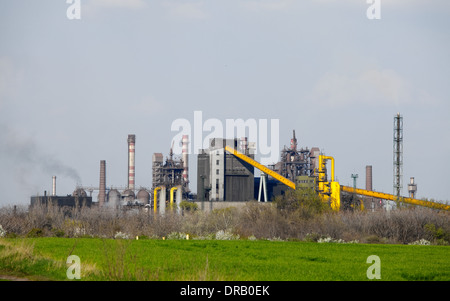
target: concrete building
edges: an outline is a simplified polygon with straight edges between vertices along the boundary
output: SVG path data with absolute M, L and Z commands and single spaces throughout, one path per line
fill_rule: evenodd
M 47 195 L 46 191 L 43 196 L 32 196 L 30 200 L 31 209 L 36 206 L 47 206 L 52 205 L 50 206 L 65 207 L 75 207 L 79 208 L 84 207 L 92 207 L 92 197 L 88 196 L 84 190 L 80 189 L 76 189 L 72 195 L 63 196 L 51 195 Z
M 209 148 L 201 150 L 198 156 L 197 173 L 197 201 L 249 201 L 254 199 L 254 167 L 247 163 L 228 153 L 224 149 L 225 144 L 236 149 L 254 159 L 254 150 L 248 147 L 247 138 L 235 139 L 229 139 L 215 138 L 210 140 Z

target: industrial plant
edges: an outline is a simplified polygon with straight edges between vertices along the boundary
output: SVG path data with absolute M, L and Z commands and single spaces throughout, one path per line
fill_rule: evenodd
M 284 195 L 288 190 L 312 189 L 336 211 L 343 210 L 377 210 L 383 208 L 390 202 L 410 204 L 445 210 L 450 210 L 450 205 L 414 199 L 418 187 L 412 176 L 408 185 L 409 197 L 402 197 L 400 193 L 402 185 L 402 116 L 398 113 L 394 118 L 394 173 L 393 194 L 380 193 L 372 190 L 372 165 L 366 165 L 366 176 L 365 189 L 356 188 L 357 173 L 351 175 L 354 181 L 353 187 L 343 186 L 335 180 L 334 157 L 323 154 L 318 147 L 299 147 L 295 132 L 293 131 L 289 147 L 284 147 L 281 151 L 280 161 L 272 165 L 264 166 L 255 160 L 255 143 L 246 137 L 230 139 L 211 138 L 207 149 L 201 149 L 197 157 L 197 192 L 192 193 L 189 183 L 189 135 L 182 135 L 182 153 L 180 157 L 173 153 L 173 143 L 165 160 L 163 153 L 154 153 L 152 157 L 152 186 L 136 188 L 135 183 L 135 158 L 136 136 L 132 134 L 127 136 L 128 154 L 127 184 L 124 188 L 107 186 L 106 160 L 100 160 L 99 187 L 76 187 L 72 195 L 60 196 L 56 195 L 56 176 L 53 177 L 52 193 L 31 197 L 31 207 L 40 204 L 51 204 L 63 207 L 90 207 L 95 206 L 123 210 L 136 208 L 163 214 L 167 211 L 181 212 L 181 202 L 194 202 L 202 209 L 212 209 L 218 204 L 234 205 L 254 200 L 261 202 L 272 202 L 278 196 Z M 98 198 L 95 203 L 92 199 L 92 191 L 98 191 Z M 259 177 L 255 176 L 255 169 L 260 171 Z M 331 173 L 328 174 L 328 161 Z

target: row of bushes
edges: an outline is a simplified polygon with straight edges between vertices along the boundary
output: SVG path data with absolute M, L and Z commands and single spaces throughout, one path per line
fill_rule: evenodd
M 164 215 L 155 215 L 151 212 L 141 211 L 117 211 L 98 208 L 86 208 L 66 210 L 56 207 L 40 207 L 29 210 L 25 208 L 0 208 L 0 224 L 4 230 L 4 236 L 36 237 L 43 236 L 70 237 L 100 237 L 115 238 L 119 232 L 129 237 L 150 237 L 157 238 L 168 237 L 173 233 L 186 233 L 192 238 L 211 237 L 220 231 L 225 231 L 243 239 L 247 238 L 316 241 L 326 238 L 336 241 L 357 241 L 363 243 L 412 243 L 422 239 L 437 244 L 448 244 L 450 240 L 450 221 L 448 213 L 420 207 L 404 208 L 391 211 L 353 211 L 331 212 L 329 207 L 313 195 L 295 192 L 278 199 L 273 203 L 265 204 L 249 202 L 239 209 L 232 207 L 210 211 L 190 210 L 181 215 L 168 212 Z

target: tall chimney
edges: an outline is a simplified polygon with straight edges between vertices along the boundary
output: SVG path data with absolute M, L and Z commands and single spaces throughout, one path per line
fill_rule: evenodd
M 372 167 L 371 165 L 367 165 L 366 168 L 366 190 L 372 191 Z
M 188 149 L 189 139 L 188 135 L 183 135 L 182 140 L 182 151 L 183 169 L 184 167 L 183 174 L 183 182 L 184 180 L 186 190 L 189 191 L 189 181 L 188 176 L 189 168 L 189 164 L 188 160 L 189 156 Z
M 134 135 L 129 134 L 127 139 L 128 143 L 128 189 L 130 189 L 134 191 L 135 187 L 135 135 Z
M 101 160 L 100 163 L 100 174 L 99 193 L 98 199 L 99 201 L 99 206 L 103 206 L 104 202 L 105 204 L 106 192 L 106 162 L 105 160 Z
M 52 179 L 52 196 L 56 196 L 56 176 L 53 176 Z
M 295 130 L 293 130 L 293 138 L 291 140 L 291 145 L 290 143 L 291 150 L 297 150 L 297 140 L 295 134 Z
M 414 180 L 414 177 L 411 177 L 410 180 L 410 184 L 408 184 L 408 189 L 410 196 L 410 198 L 415 198 L 416 193 L 417 189 L 417 185 Z

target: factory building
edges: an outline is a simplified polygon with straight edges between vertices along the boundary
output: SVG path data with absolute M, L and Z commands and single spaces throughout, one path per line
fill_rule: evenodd
M 170 204 L 188 200 L 223 202 L 245 202 L 261 198 L 262 184 L 264 184 L 264 202 L 273 201 L 275 196 L 284 194 L 289 187 L 275 179 L 262 173 L 262 177 L 255 177 L 255 169 L 254 165 L 226 151 L 224 146 L 228 146 L 254 160 L 255 154 L 255 143 L 249 143 L 246 137 L 232 139 L 214 138 L 210 140 L 208 148 L 200 150 L 197 159 L 197 196 L 193 195 L 189 188 L 189 177 L 188 150 L 189 138 L 186 134 L 182 138 L 182 152 L 180 157 L 173 154 L 173 144 L 168 155 L 165 159 L 162 153 L 154 153 L 152 159 L 152 181 L 150 189 L 143 187 L 137 188 L 135 184 L 135 150 L 136 136 L 131 134 L 127 138 L 128 153 L 127 186 L 106 186 L 106 160 L 100 160 L 100 179 L 98 187 L 77 187 L 73 194 L 62 197 L 56 195 L 56 177 L 53 177 L 52 195 L 42 197 L 36 196 L 32 197 L 32 204 L 43 203 L 51 203 L 63 206 L 95 205 L 100 207 L 113 208 L 150 206 L 162 213 Z M 288 179 L 292 180 L 300 187 L 314 187 L 314 169 L 318 166 L 317 161 L 320 152 L 318 148 L 297 148 L 297 141 L 294 130 L 290 146 L 282 149 L 280 162 L 268 167 Z M 98 202 L 92 203 L 92 194 L 94 190 L 98 191 Z M 90 192 L 90 196 L 86 195 L 86 191 Z
M 164 213 L 168 204 L 172 208 L 184 199 L 191 199 L 192 195 L 189 188 L 189 179 L 188 174 L 189 170 L 188 157 L 188 147 L 189 139 L 187 135 L 183 135 L 182 140 L 182 157 L 175 156 L 173 152 L 173 143 L 168 156 L 164 161 L 164 157 L 162 153 L 154 153 L 152 159 L 152 180 L 153 206 L 151 199 L 149 203 L 155 211 L 159 208 L 159 213 Z
M 169 156 L 164 162 L 162 153 L 154 153 L 152 160 L 152 189 L 162 186 L 172 187 L 173 186 L 183 185 L 183 174 L 184 168 L 182 160 L 174 158 L 173 153 L 171 148 Z
M 164 162 L 163 153 L 154 153 L 152 159 L 152 190 L 158 187 L 165 186 L 169 187 L 182 186 L 185 194 L 189 193 L 188 166 L 188 146 L 189 140 L 187 135 L 183 135 L 182 142 L 182 157 L 179 158 L 173 154 L 173 144 L 170 150 L 169 155 Z
M 86 207 L 91 207 L 92 203 L 92 197 L 87 195 L 86 191 L 81 188 L 76 188 L 72 195 L 58 196 L 56 192 L 56 176 L 52 176 L 52 191 L 51 195 L 47 195 L 47 191 L 44 191 L 44 196 L 31 196 L 30 201 L 30 208 L 42 205 L 47 206 L 51 205 L 52 206 L 77 208 Z
M 320 153 L 319 147 L 313 147 L 309 150 L 308 147 L 298 149 L 298 143 L 294 129 L 289 148 L 285 146 L 281 151 L 280 161 L 272 165 L 268 165 L 269 168 L 285 178 L 290 180 L 295 183 L 298 188 L 314 188 L 316 184 L 316 179 L 314 175 L 315 170 L 318 166 L 318 160 Z M 289 188 L 277 180 L 267 175 L 264 175 L 260 178 L 255 178 L 255 189 L 254 198 L 263 201 L 273 201 L 275 196 L 284 195 Z M 264 188 L 266 190 L 265 195 L 267 196 L 267 200 L 261 195 Z
M 254 167 L 247 163 L 228 153 L 224 149 L 225 144 L 231 146 L 252 158 L 254 157 L 254 148 L 250 147 L 247 142 L 247 138 L 234 139 L 212 138 L 210 142 L 208 149 L 202 149 L 198 155 L 197 176 L 197 201 L 249 201 L 254 199 Z
M 353 188 L 341 185 L 334 179 L 334 157 L 324 156 L 317 147 L 298 148 L 298 142 L 294 130 L 289 147 L 282 148 L 279 162 L 266 167 L 255 160 L 255 142 L 249 142 L 246 137 L 230 139 L 216 138 L 210 139 L 208 147 L 200 150 L 197 159 L 197 195 L 191 193 L 189 186 L 189 135 L 183 135 L 181 141 L 173 141 L 168 157 L 164 158 L 163 153 L 154 153 L 152 160 L 152 177 L 151 190 L 142 186 L 137 190 L 135 179 L 135 150 L 136 136 L 132 134 L 127 136 L 128 153 L 127 186 L 106 187 L 106 160 L 100 160 L 100 181 L 98 187 L 77 187 L 72 195 L 60 196 L 56 195 L 56 176 L 53 176 L 52 195 L 31 196 L 31 207 L 41 204 L 68 207 L 94 206 L 118 209 L 151 208 L 157 213 L 164 214 L 166 210 L 179 209 L 182 200 L 201 202 L 201 209 L 233 205 L 241 206 L 244 202 L 255 200 L 262 202 L 271 202 L 277 196 L 285 194 L 289 189 L 315 189 L 333 208 L 339 210 L 342 197 L 343 209 L 368 208 L 377 209 L 383 206 L 383 199 L 389 202 L 399 199 L 398 191 L 396 196 L 372 191 L 372 165 L 366 165 L 366 190 L 356 188 L 357 174 L 351 176 L 355 179 Z M 394 166 L 396 170 L 394 188 L 401 187 L 401 160 L 397 160 L 401 155 L 401 125 L 397 121 L 394 130 L 394 152 L 396 160 Z M 409 203 L 423 205 L 421 201 L 415 200 L 417 185 L 412 176 L 408 185 Z M 181 156 L 174 156 L 173 147 L 175 142 L 182 143 Z M 331 160 L 331 180 L 327 179 L 327 160 Z M 98 190 L 98 202 L 92 203 L 92 194 L 93 190 Z M 440 209 L 440 205 L 432 204 L 426 206 Z M 260 177 L 255 177 L 255 168 L 260 171 Z M 204 201 L 210 202 L 210 206 L 205 206 Z M 402 117 L 397 113 L 396 121 Z M 90 191 L 89 197 L 85 191 Z
M 230 146 L 235 149 L 253 159 L 255 151 L 253 143 L 249 143 L 246 137 L 238 139 L 229 139 L 215 138 L 211 139 L 208 149 L 202 149 L 198 155 L 197 184 L 197 201 L 227 201 L 234 202 L 256 200 L 265 201 L 273 201 L 275 196 L 282 195 L 290 188 L 268 175 L 263 174 L 259 177 L 254 177 L 254 166 L 225 151 L 225 145 Z M 282 151 L 280 161 L 268 167 L 284 177 L 296 183 L 298 187 L 309 188 L 315 188 L 314 170 L 318 165 L 319 148 L 314 147 L 310 150 L 306 148 L 298 149 L 294 130 L 289 149 L 285 146 Z M 260 196 L 264 191 L 264 197 Z
M 62 196 L 57 196 L 55 190 L 53 189 L 52 195 L 47 195 L 47 191 L 44 191 L 44 196 L 32 196 L 30 206 L 32 208 L 41 205 L 47 206 L 52 205 L 52 206 L 77 208 L 86 207 L 92 207 L 92 197 L 88 196 L 86 192 L 82 189 L 77 188 L 72 195 Z
M 298 149 L 298 145 L 294 129 L 289 148 L 284 147 L 281 152 L 281 160 L 277 163 L 271 166 L 271 169 L 286 178 L 294 182 L 298 176 L 314 176 L 314 170 L 318 165 L 317 161 L 320 153 L 320 151 L 317 147 L 313 147 L 310 151 L 308 148 L 309 147 Z

